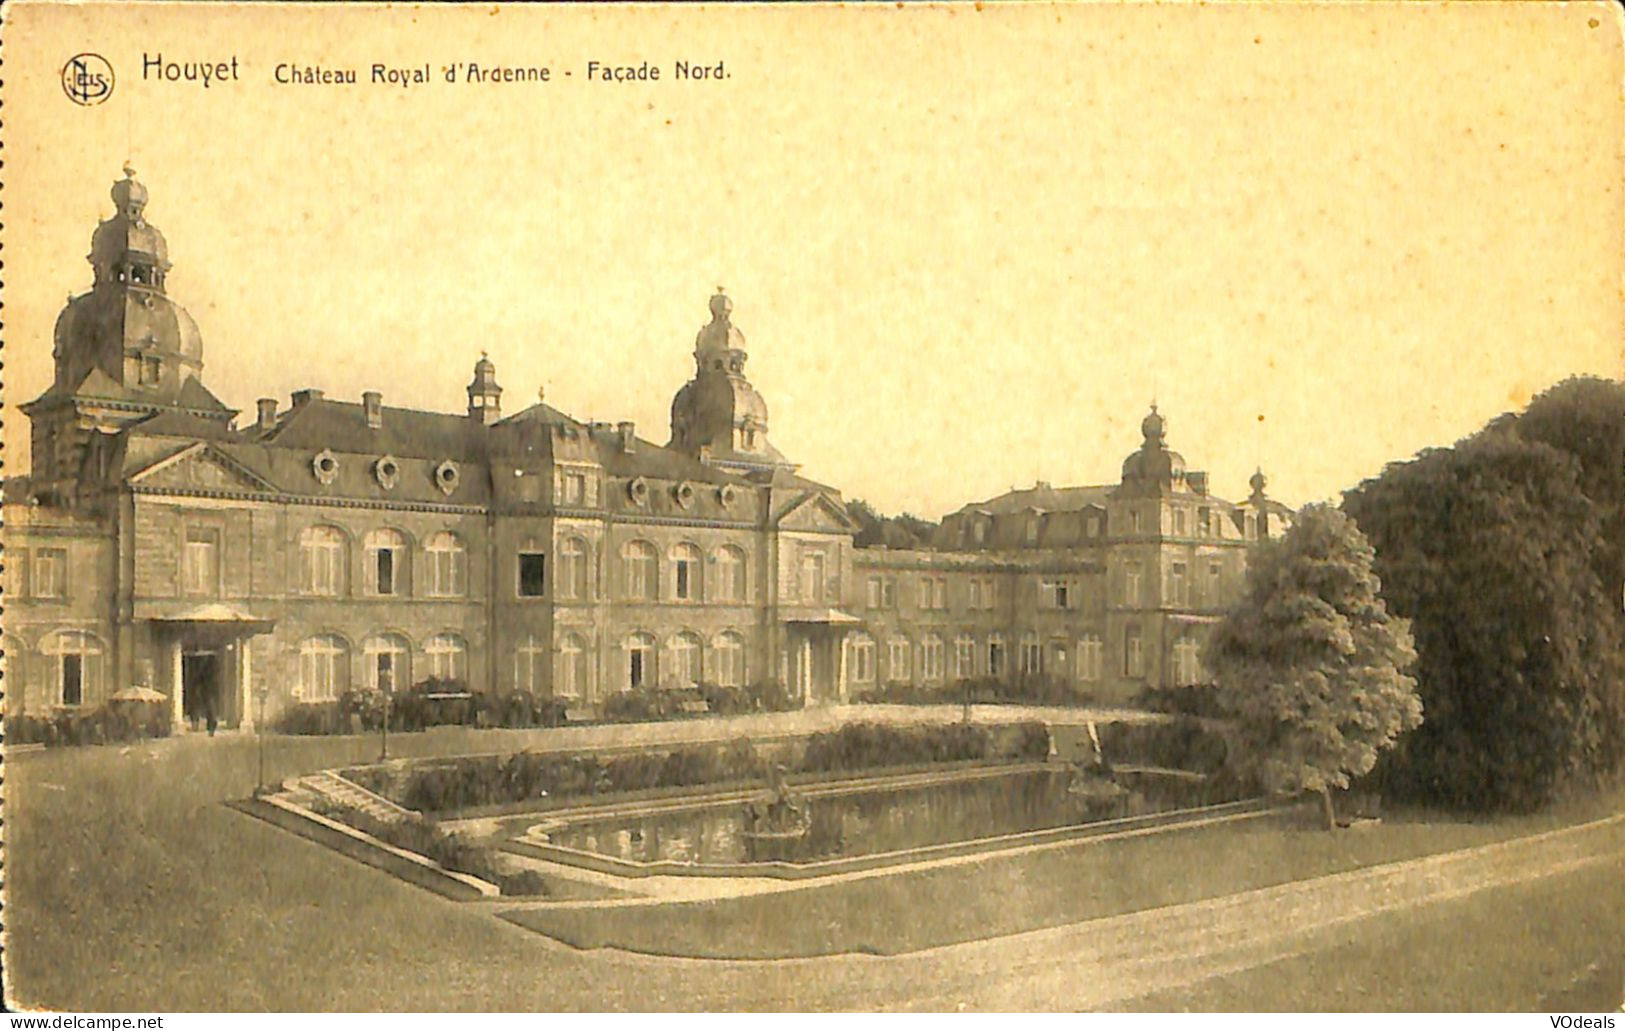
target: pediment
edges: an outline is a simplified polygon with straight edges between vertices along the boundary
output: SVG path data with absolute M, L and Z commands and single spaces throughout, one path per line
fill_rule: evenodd
M 856 526 L 845 512 L 825 495 L 817 493 L 809 493 L 790 508 L 778 519 L 780 529 L 830 533 L 847 533 L 856 531 Z
M 197 443 L 156 461 L 128 476 L 129 484 L 145 487 L 174 489 L 275 491 L 273 485 L 225 454 L 204 443 Z

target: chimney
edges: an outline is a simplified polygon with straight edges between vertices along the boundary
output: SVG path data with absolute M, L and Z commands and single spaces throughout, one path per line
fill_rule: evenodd
M 628 421 L 621 421 L 617 425 L 622 452 L 631 453 L 634 449 L 635 439 L 634 435 L 635 423 Z
M 275 398 L 262 398 L 257 400 L 257 428 L 263 432 L 267 432 L 275 427 L 278 403 Z
M 377 391 L 365 391 L 362 396 L 364 412 L 367 426 L 372 429 L 381 428 L 381 393 Z
M 312 388 L 306 388 L 293 392 L 292 397 L 292 402 L 295 408 L 313 401 L 320 401 L 324 395 L 323 390 Z

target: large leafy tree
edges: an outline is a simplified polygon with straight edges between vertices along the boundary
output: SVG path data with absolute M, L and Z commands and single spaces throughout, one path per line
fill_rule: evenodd
M 1524 420 L 1503 419 L 1453 448 L 1425 452 L 1410 462 L 1396 464 L 1346 495 L 1344 504 L 1377 549 L 1376 569 L 1393 612 L 1412 619 L 1419 659 L 1416 673 L 1429 721 L 1383 763 L 1384 790 L 1419 800 L 1477 810 L 1531 810 L 1569 788 L 1588 786 L 1618 770 L 1625 747 L 1625 687 L 1620 678 L 1621 643 L 1618 587 L 1604 588 L 1597 559 L 1609 545 L 1600 512 L 1583 488 L 1585 465 L 1575 454 L 1524 436 Z M 1537 434 L 1551 440 L 1570 436 L 1548 422 Z M 1542 413 L 1526 424 L 1532 430 L 1552 413 Z
M 1245 597 L 1215 630 L 1206 657 L 1240 737 L 1240 761 L 1271 792 L 1317 792 L 1322 797 L 1328 828 L 1336 826 L 1331 791 L 1372 770 L 1380 753 L 1423 720 L 1415 682 L 1405 671 L 1416 658 L 1407 624 L 1387 611 L 1373 567 L 1373 549 L 1353 521 L 1340 511 L 1323 505 L 1306 506 L 1284 537 L 1260 544 L 1250 561 Z
M 1572 456 L 1578 463 L 1578 487 L 1595 505 L 1601 536 L 1591 558 L 1605 591 L 1617 596 L 1625 595 L 1625 383 L 1596 377 L 1573 377 L 1560 383 L 1535 398 L 1524 412 L 1507 420 L 1508 427 L 1524 440 L 1547 444 Z

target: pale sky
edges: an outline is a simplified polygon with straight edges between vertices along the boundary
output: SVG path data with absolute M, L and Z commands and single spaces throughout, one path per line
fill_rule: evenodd
M 9 409 L 49 385 L 51 327 L 67 296 L 89 286 L 88 241 L 127 157 L 151 193 L 147 214 L 171 245 L 170 293 L 202 327 L 206 384 L 250 421 L 255 399 L 314 385 L 343 400 L 379 388 L 387 403 L 461 412 L 473 362 L 488 350 L 512 412 L 538 395 L 579 418 L 630 419 L 660 444 L 713 288 L 726 285 L 751 354 L 747 372 L 770 406 L 772 441 L 810 476 L 887 510 L 939 515 L 1014 486 L 1115 482 L 1153 394 L 1169 421 L 1170 443 L 1226 497 L 1240 497 L 1256 464 L 1290 504 L 1328 497 L 1423 447 L 1450 443 L 1570 373 L 1625 374 L 1625 116 L 1620 19 L 1613 5 L 1082 6 L 655 9 L 33 6 L 10 7 L 4 82 L 5 443 L 8 473 L 27 469 L 25 420 Z M 178 61 L 239 59 L 241 81 L 202 86 L 141 80 L 143 53 Z M 69 55 L 101 53 L 118 77 L 106 104 L 77 107 L 59 85 Z M 552 67 L 549 84 L 445 85 L 441 68 L 465 61 Z M 275 85 L 281 62 L 358 70 L 356 87 Z M 660 66 L 658 83 L 588 83 L 591 60 Z M 371 63 L 432 67 L 432 86 L 368 85 Z M 675 82 L 672 63 L 725 61 L 724 82 Z

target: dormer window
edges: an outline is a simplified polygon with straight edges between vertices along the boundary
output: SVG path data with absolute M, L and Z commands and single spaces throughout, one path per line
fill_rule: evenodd
M 139 383 L 144 386 L 155 386 L 160 384 L 162 371 L 162 361 L 160 357 L 149 355 L 142 355 L 139 361 Z

